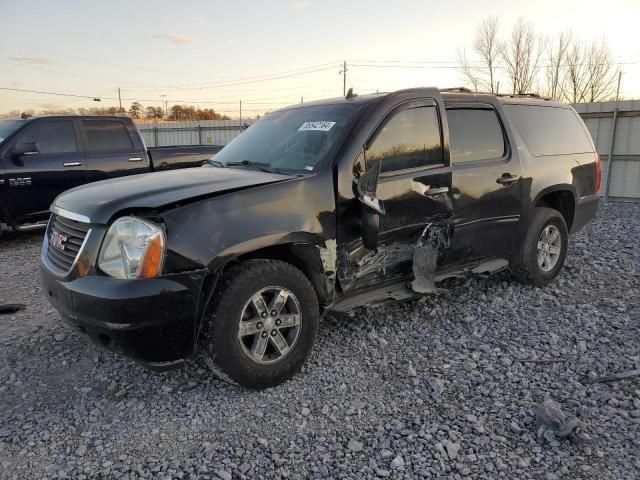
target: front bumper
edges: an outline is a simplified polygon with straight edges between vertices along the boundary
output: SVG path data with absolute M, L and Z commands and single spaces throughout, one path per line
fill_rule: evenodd
M 59 277 L 43 263 L 41 267 L 41 278 L 44 292 L 50 302 L 66 322 L 82 335 L 112 351 L 125 355 L 151 368 L 160 369 L 169 368 L 195 353 L 201 291 L 207 273 L 207 269 L 166 275 L 157 278 L 122 280 L 100 275 Z

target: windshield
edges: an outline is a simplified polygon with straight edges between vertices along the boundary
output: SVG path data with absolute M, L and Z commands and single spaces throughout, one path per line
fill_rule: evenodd
M 275 112 L 266 116 L 251 126 L 216 154 L 214 162 L 227 166 L 259 166 L 267 169 L 310 173 L 317 169 L 325 158 L 333 151 L 360 106 L 356 104 L 340 103 L 296 108 Z
M 22 125 L 24 124 L 25 120 L 20 120 L 12 119 L 10 120 L 0 120 L 0 144 L 6 138 L 14 132 Z

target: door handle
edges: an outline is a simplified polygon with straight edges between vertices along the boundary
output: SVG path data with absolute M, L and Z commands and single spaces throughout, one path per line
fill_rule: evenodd
M 449 187 L 437 187 L 435 188 L 431 188 L 425 192 L 426 197 L 427 196 L 433 196 L 441 194 L 444 194 L 449 192 Z
M 517 181 L 521 178 L 520 175 L 513 175 L 506 173 L 499 177 L 496 181 L 496 182 L 505 186 L 508 186 Z
M 82 162 L 66 162 L 62 164 L 64 165 L 62 166 L 67 167 L 73 167 L 82 166 Z
M 128 159 L 128 162 L 137 162 L 142 161 L 142 157 L 132 157 Z

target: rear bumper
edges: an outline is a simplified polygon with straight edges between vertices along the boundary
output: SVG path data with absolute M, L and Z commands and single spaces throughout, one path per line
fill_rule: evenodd
M 195 352 L 200 294 L 207 270 L 165 275 L 159 278 L 122 280 L 104 276 L 88 276 L 67 280 L 57 277 L 46 266 L 41 265 L 41 278 L 44 292 L 50 302 L 66 322 L 82 335 L 99 345 L 129 357 L 151 368 L 161 370 L 173 367 Z
M 585 196 L 578 199 L 576 203 L 574 218 L 570 233 L 575 233 L 579 231 L 596 217 L 600 202 L 600 196 L 596 192 L 596 194 Z

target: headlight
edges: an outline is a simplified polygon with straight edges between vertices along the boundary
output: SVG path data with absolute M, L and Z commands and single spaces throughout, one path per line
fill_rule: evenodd
M 150 222 L 134 217 L 122 217 L 114 222 L 109 229 L 104 240 L 98 259 L 98 265 L 103 272 L 115 278 L 153 278 L 161 273 L 165 250 L 165 234 L 162 228 Z

